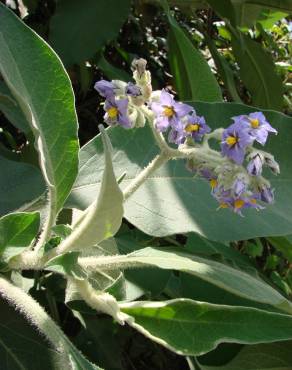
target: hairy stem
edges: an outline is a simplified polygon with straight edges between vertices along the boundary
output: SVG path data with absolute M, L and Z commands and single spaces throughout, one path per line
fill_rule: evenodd
M 26 319 L 45 335 L 48 340 L 55 348 L 61 352 L 65 353 L 64 336 L 63 332 L 47 314 L 44 310 L 34 299 L 19 288 L 10 283 L 9 281 L 4 278 L 0 277 L 0 295 L 4 298 L 26 317 Z
M 124 199 L 126 200 L 144 183 L 146 179 L 150 177 L 154 172 L 164 164 L 171 158 L 168 153 L 164 152 L 161 152 L 160 154 L 156 156 L 148 166 L 144 168 L 136 178 L 128 185 L 124 191 Z
M 67 278 L 71 281 L 70 282 L 75 288 L 86 303 L 92 308 L 96 310 L 107 314 L 111 316 L 122 325 L 127 322 L 131 319 L 128 315 L 121 312 L 118 303 L 114 297 L 108 293 L 102 292 L 103 291 L 98 292 L 92 287 L 88 281 L 83 280 L 79 280 L 71 278 Z

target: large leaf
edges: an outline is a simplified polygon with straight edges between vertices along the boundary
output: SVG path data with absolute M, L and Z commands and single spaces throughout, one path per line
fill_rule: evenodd
M 39 153 L 41 167 L 48 186 L 50 198 L 50 219 L 54 220 L 55 216 L 61 208 L 69 193 L 77 173 L 78 161 L 77 121 L 75 112 L 73 91 L 68 77 L 59 59 L 53 51 L 43 40 L 23 23 L 9 10 L 0 3 L 0 16 L 1 20 L 0 33 L 0 71 L 15 98 L 21 107 L 34 132 Z
M 201 355 L 213 349 L 220 343 L 228 342 L 249 344 L 266 343 L 290 339 L 292 338 L 292 317 L 289 315 L 278 314 L 252 308 L 237 307 L 220 305 L 216 305 L 184 299 L 178 299 L 164 302 L 135 302 L 121 305 L 122 311 L 134 317 L 136 322 L 130 324 L 136 329 L 151 339 L 180 354 L 189 355 Z
M 220 88 L 208 64 L 198 49 L 196 49 L 172 16 L 168 14 L 170 29 L 168 43 L 169 50 L 168 55 L 172 72 L 174 76 L 175 83 L 180 99 L 185 100 L 197 100 L 213 102 L 214 101 L 222 101 L 222 97 Z
M 0 219 L 0 255 L 2 258 L 7 260 L 16 255 L 20 253 L 29 246 L 32 241 L 36 236 L 39 229 L 40 220 L 39 213 L 16 213 L 5 216 Z
M 0 168 L 1 172 L 0 181 L 0 216 L 15 210 L 23 206 L 24 207 L 41 196 L 45 191 L 45 184 L 40 172 L 37 168 L 29 164 L 8 160 L 0 156 Z
M 243 82 L 251 94 L 253 105 L 263 108 L 281 110 L 283 102 L 283 88 L 280 76 L 276 73 L 275 66 L 271 57 L 262 47 L 259 43 L 251 39 L 242 33 L 234 31 L 232 33 L 232 45 L 233 51 L 240 68 L 240 76 Z
M 111 0 L 85 0 L 81 3 L 77 0 L 60 0 L 57 4 L 56 11 L 51 21 L 50 28 L 50 42 L 54 48 L 61 57 L 64 63 L 68 65 L 75 63 L 79 63 L 92 57 L 102 46 L 116 37 L 123 23 L 126 19 L 130 10 L 130 0 L 117 1 Z
M 113 263 L 119 263 L 120 268 L 135 267 L 142 267 L 153 266 L 164 269 L 171 269 L 186 272 L 206 281 L 238 296 L 258 302 L 272 305 L 280 309 L 282 308 L 288 312 L 292 312 L 292 304 L 273 288 L 261 280 L 254 277 L 240 270 L 232 268 L 225 264 L 181 252 L 179 248 L 171 249 L 164 248 L 156 249 L 148 247 L 132 253 L 126 256 L 121 256 L 114 259 Z M 105 258 L 104 265 L 110 270 L 111 263 L 110 258 Z M 86 258 L 80 259 L 80 263 L 86 265 Z
M 271 181 L 275 191 L 276 202 L 262 211 L 247 210 L 245 217 L 240 217 L 227 210 L 216 211 L 218 204 L 210 194 L 210 190 L 206 182 L 194 177 L 185 168 L 184 161 L 172 161 L 159 170 L 140 187 L 125 204 L 125 217 L 132 223 L 143 231 L 151 235 L 160 236 L 194 231 L 209 239 L 224 241 L 248 239 L 258 236 L 271 236 L 291 234 L 292 230 L 292 163 L 290 159 L 292 134 L 292 119 L 282 114 L 271 111 L 264 111 L 271 124 L 278 129 L 279 135 L 270 137 L 265 149 L 273 153 L 281 168 L 281 173 L 278 177 L 272 176 Z M 120 186 L 125 187 L 151 160 L 158 151 L 148 127 L 129 131 L 117 127 L 108 131 L 114 150 L 113 161 L 116 173 L 119 178 L 126 171 L 126 176 Z M 80 172 L 67 205 L 83 209 L 88 206 L 93 199 L 100 184 L 103 166 L 102 161 L 102 144 L 99 136 L 82 148 L 80 158 Z M 230 117 L 240 114 L 246 114 L 257 109 L 239 104 L 225 103 L 194 103 L 197 113 L 204 115 L 208 124 L 214 128 L 229 125 L 231 121 Z M 95 167 L 99 169 L 96 173 Z
M 292 345 L 291 341 L 281 343 L 277 343 L 261 344 L 250 346 L 245 346 L 238 354 L 238 355 L 225 365 L 221 366 L 214 366 L 200 365 L 200 370 L 290 370 L 292 367 L 292 360 L 291 353 Z

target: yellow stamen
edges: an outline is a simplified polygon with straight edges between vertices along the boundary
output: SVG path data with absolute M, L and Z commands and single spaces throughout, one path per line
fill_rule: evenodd
M 175 115 L 175 113 L 173 107 L 169 106 L 166 106 L 164 109 L 163 114 L 167 117 L 171 117 Z
M 257 203 L 257 200 L 253 198 L 251 200 L 250 198 L 250 203 L 255 204 Z
M 216 187 L 218 183 L 216 179 L 211 179 L 209 182 L 212 190 Z
M 254 128 L 255 129 L 259 127 L 259 120 L 257 119 L 250 119 L 250 123 L 253 129 Z
M 226 203 L 222 202 L 222 204 L 221 202 L 219 208 L 227 208 L 230 206 Z
M 230 146 L 231 146 L 235 145 L 238 141 L 238 138 L 233 136 L 228 136 L 226 139 L 226 143 Z
M 109 117 L 113 119 L 115 119 L 117 117 L 118 113 L 118 109 L 115 107 L 110 107 L 107 111 Z
M 190 124 L 186 126 L 185 131 L 188 132 L 197 132 L 199 130 L 200 126 L 199 124 Z
M 234 206 L 237 210 L 238 209 L 242 208 L 245 203 L 243 200 L 239 199 L 238 199 L 234 201 Z

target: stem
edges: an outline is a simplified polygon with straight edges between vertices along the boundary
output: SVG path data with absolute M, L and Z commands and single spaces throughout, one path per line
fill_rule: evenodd
M 126 200 L 144 183 L 146 179 L 150 177 L 154 172 L 171 158 L 168 153 L 164 152 L 162 152 L 156 156 L 148 166 L 144 168 L 136 178 L 128 185 L 124 191 L 124 199 Z
M 128 315 L 121 312 L 118 303 L 114 297 L 108 293 L 102 292 L 103 291 L 98 292 L 92 287 L 88 281 L 83 280 L 79 280 L 71 278 L 68 278 L 70 282 L 78 292 L 84 301 L 92 308 L 96 310 L 107 314 L 111 316 L 122 325 L 132 319 Z
M 9 281 L 4 278 L 0 277 L 0 294 L 11 304 L 16 307 L 16 309 L 22 313 L 28 321 L 38 329 L 47 338 L 54 348 L 60 352 L 63 358 L 62 363 L 63 364 L 62 369 L 66 370 L 78 368 L 85 368 L 89 370 L 98 370 L 99 368 L 88 361 L 70 341 L 63 332 L 39 304 L 29 295 L 19 288 L 10 283 Z
M 50 342 L 55 348 L 63 353 L 67 352 L 66 351 L 64 343 L 64 335 L 60 328 L 56 325 L 54 321 L 50 318 L 41 306 L 31 297 L 19 288 L 15 286 L 5 279 L 0 276 L 0 294 L 19 311 L 25 316 L 28 321 L 32 324 L 45 335 Z
M 164 138 L 163 134 L 156 130 L 155 126 L 154 125 L 154 118 L 153 114 L 146 106 L 143 106 L 142 105 L 141 110 L 147 119 L 152 132 L 157 144 L 161 150 L 162 151 L 168 151 L 172 150 L 168 145 Z
M 51 229 L 53 226 L 55 222 L 55 214 L 51 211 L 50 210 L 48 219 L 46 220 L 44 228 L 36 245 L 34 249 L 36 252 L 40 250 L 43 245 L 47 242 L 51 234 Z

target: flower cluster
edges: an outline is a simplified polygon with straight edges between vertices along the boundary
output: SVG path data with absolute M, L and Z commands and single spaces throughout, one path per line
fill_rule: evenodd
M 146 119 L 152 122 L 151 127 L 161 135 L 167 134 L 168 142 L 178 146 L 177 151 L 181 154 L 187 154 L 178 156 L 187 158 L 187 168 L 209 182 L 212 196 L 219 202 L 219 208 L 228 208 L 241 215 L 242 210 L 248 208 L 263 209 L 262 202 L 271 204 L 274 200 L 274 191 L 271 187 L 269 181 L 262 176 L 264 166 L 268 167 L 274 174 L 279 174 L 279 165 L 271 154 L 254 147 L 255 142 L 264 146 L 270 133 L 278 133 L 267 120 L 262 112 L 254 112 L 249 114 L 232 117 L 233 123 L 225 129 L 216 129 L 212 133 L 203 116 L 199 116 L 192 106 L 184 103 L 175 101 L 174 96 L 164 89 L 152 92 L 150 72 L 146 70 L 146 60 L 138 59 L 133 62 L 134 71 L 133 76 L 135 83 L 114 80 L 110 82 L 103 80 L 96 82 L 95 88 L 105 99 L 104 108 L 105 112 L 104 119 L 108 125 L 120 125 L 126 128 L 142 127 L 146 124 Z M 209 145 L 210 138 L 218 141 L 221 147 L 221 151 L 211 149 Z
M 158 101 L 153 101 L 150 106 L 155 116 L 155 120 L 154 121 L 156 129 L 161 132 L 164 132 L 170 129 L 168 137 L 169 142 L 174 143 L 178 145 L 184 143 L 187 136 L 191 137 L 196 141 L 200 141 L 205 133 L 212 131 L 206 123 L 204 118 L 197 115 L 193 107 L 184 103 L 176 102 L 171 94 L 164 90 L 162 90 L 159 97 Z
M 219 208 L 230 208 L 236 213 L 241 214 L 242 209 L 251 208 L 261 209 L 264 207 L 258 202 L 272 203 L 274 200 L 274 190 L 270 187 L 270 183 L 262 177 L 263 166 L 269 167 L 275 175 L 279 173 L 279 166 L 272 155 L 266 152 L 254 148 L 253 145 L 256 141 L 262 145 L 266 143 L 269 133 L 278 133 L 268 122 L 262 112 L 255 112 L 248 115 L 241 115 L 232 118 L 234 123 L 232 124 L 223 131 L 221 141 L 221 155 L 228 160 L 221 165 L 211 168 L 214 170 L 199 170 L 199 174 L 210 182 L 212 194 L 219 203 Z M 246 168 L 244 165 L 246 160 Z

